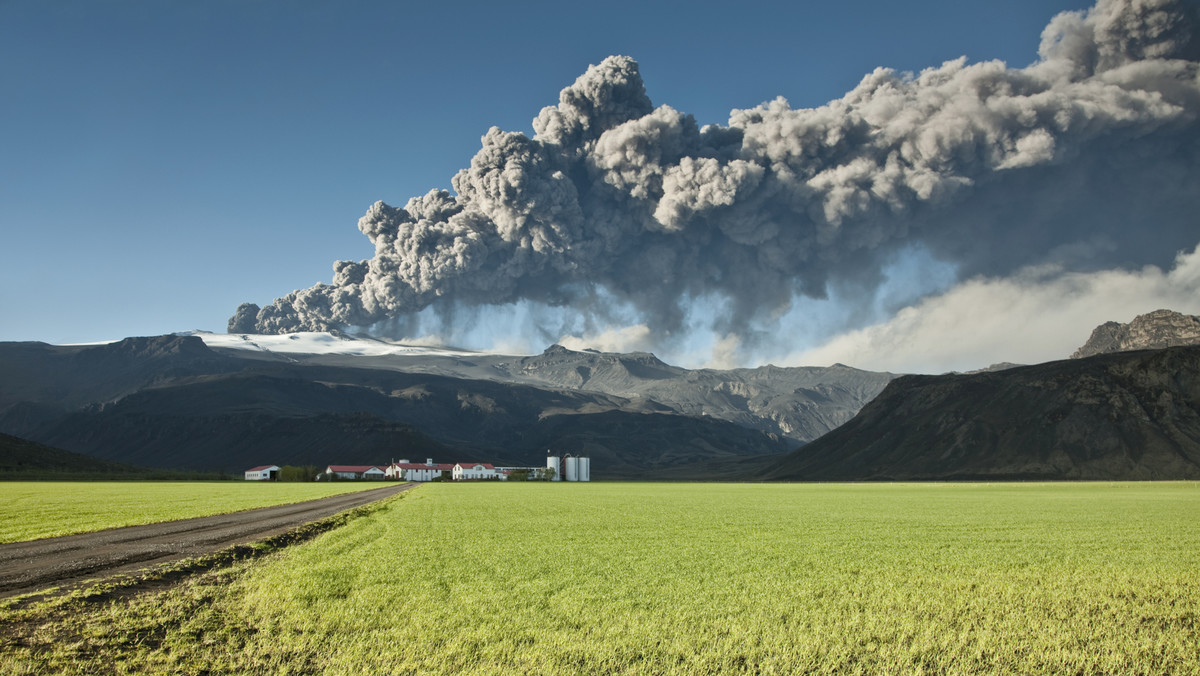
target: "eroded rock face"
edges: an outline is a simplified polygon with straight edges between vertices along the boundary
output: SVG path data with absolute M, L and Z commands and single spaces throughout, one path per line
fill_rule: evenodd
M 1130 323 L 1107 322 L 1097 327 L 1086 343 L 1073 354 L 1071 358 L 1081 358 L 1100 354 L 1145 349 L 1153 349 L 1200 344 L 1200 317 L 1178 313 L 1170 310 L 1161 309 L 1137 317 Z

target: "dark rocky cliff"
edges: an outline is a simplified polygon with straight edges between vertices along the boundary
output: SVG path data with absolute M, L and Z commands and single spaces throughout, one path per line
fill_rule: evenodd
M 760 478 L 783 480 L 950 479 L 1088 479 L 1101 480 L 1200 479 L 1200 346 L 1159 350 L 1118 353 L 971 375 L 907 376 L 895 380 L 850 422 L 773 464 Z

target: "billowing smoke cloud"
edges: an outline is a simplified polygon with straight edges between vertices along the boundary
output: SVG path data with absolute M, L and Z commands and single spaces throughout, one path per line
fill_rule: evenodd
M 1126 322 L 1153 309 L 1167 308 L 1188 314 L 1200 314 L 1200 247 L 1179 255 L 1169 270 L 1151 266 L 1135 270 L 1107 270 L 1085 273 L 1063 271 L 1052 266 L 1025 268 L 1003 279 L 972 278 L 943 294 L 934 295 L 899 311 L 889 321 L 841 334 L 823 344 L 783 358 L 781 363 L 801 365 L 843 363 L 866 369 L 908 373 L 940 373 L 951 369 L 972 370 L 999 361 L 1029 364 L 1067 358 L 1089 338 L 1093 329 L 1106 321 Z
M 1101 0 L 1091 11 L 1059 14 L 1044 31 L 1037 63 L 1017 70 L 999 62 L 952 61 L 914 75 L 878 68 L 845 96 L 816 109 L 793 109 L 783 98 L 731 114 L 728 124 L 699 127 L 691 116 L 650 102 L 633 59 L 613 56 L 590 68 L 532 121 L 535 136 L 489 129 L 475 158 L 452 179 L 453 193 L 436 189 L 398 208 L 378 201 L 357 224 L 375 246 L 374 258 L 334 263 L 333 282 L 293 292 L 260 309 L 246 303 L 230 321 L 230 330 L 272 333 L 387 324 L 401 328 L 421 310 L 528 302 L 600 314 L 614 301 L 638 313 L 632 322 L 661 337 L 684 327 L 691 300 L 720 298 L 712 330 L 733 345 L 748 325 L 783 314 L 798 296 L 822 298 L 836 285 L 870 290 L 884 281 L 881 269 L 899 249 L 916 246 L 957 267 L 960 277 L 1002 275 L 1034 263 L 1077 270 L 1169 262 L 1176 252 L 1196 245 L 1200 207 L 1200 63 L 1196 6 L 1187 0 Z
M 229 319 L 227 329 L 229 333 L 254 333 L 257 316 L 261 309 L 258 305 L 251 303 L 242 303 L 236 310 L 233 316 Z

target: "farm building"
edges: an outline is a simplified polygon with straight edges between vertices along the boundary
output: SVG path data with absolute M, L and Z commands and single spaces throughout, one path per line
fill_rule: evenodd
M 392 462 L 383 469 L 383 477 L 392 480 L 397 480 L 421 482 L 443 479 L 451 479 L 455 481 L 472 480 L 507 480 L 512 472 L 526 473 L 532 479 L 543 479 L 547 473 L 547 469 L 542 467 L 508 466 L 500 467 L 487 463 L 476 463 L 462 462 L 449 464 L 443 463 L 435 463 L 432 458 L 426 458 L 425 463 L 413 463 L 406 459 Z M 333 470 L 344 469 L 344 466 L 329 466 Z M 588 480 L 581 477 L 573 480 Z
M 540 480 L 545 478 L 546 474 L 546 468 L 541 467 L 523 466 L 496 466 L 496 470 L 506 475 L 516 472 L 526 473 L 531 480 Z
M 584 482 L 590 482 L 590 457 L 567 454 L 565 456 L 547 455 L 547 470 L 554 470 L 554 475 L 553 481 Z
M 265 481 L 278 479 L 278 474 L 281 468 L 279 466 L 272 465 L 268 466 L 258 466 L 245 471 L 245 480 L 250 481 Z
M 342 479 L 381 479 L 385 478 L 385 472 L 383 468 L 379 466 L 337 465 L 329 465 L 324 472 L 327 476 Z
M 412 463 L 407 460 L 400 460 L 389 465 L 385 470 L 385 475 L 388 479 L 423 482 L 443 477 L 444 473 L 453 474 L 454 464 L 438 464 L 433 462 L 432 458 L 427 458 L 425 463 Z
M 455 481 L 466 480 L 475 480 L 494 479 L 503 480 L 507 479 L 507 474 L 499 470 L 491 464 L 483 463 L 458 463 L 453 466 L 452 476 Z

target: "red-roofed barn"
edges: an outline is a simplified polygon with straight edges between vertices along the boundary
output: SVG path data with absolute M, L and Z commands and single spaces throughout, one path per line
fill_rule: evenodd
M 325 473 L 331 477 L 336 477 L 340 479 L 382 479 L 386 476 L 384 470 L 381 466 L 339 465 L 331 465 L 326 468 Z

